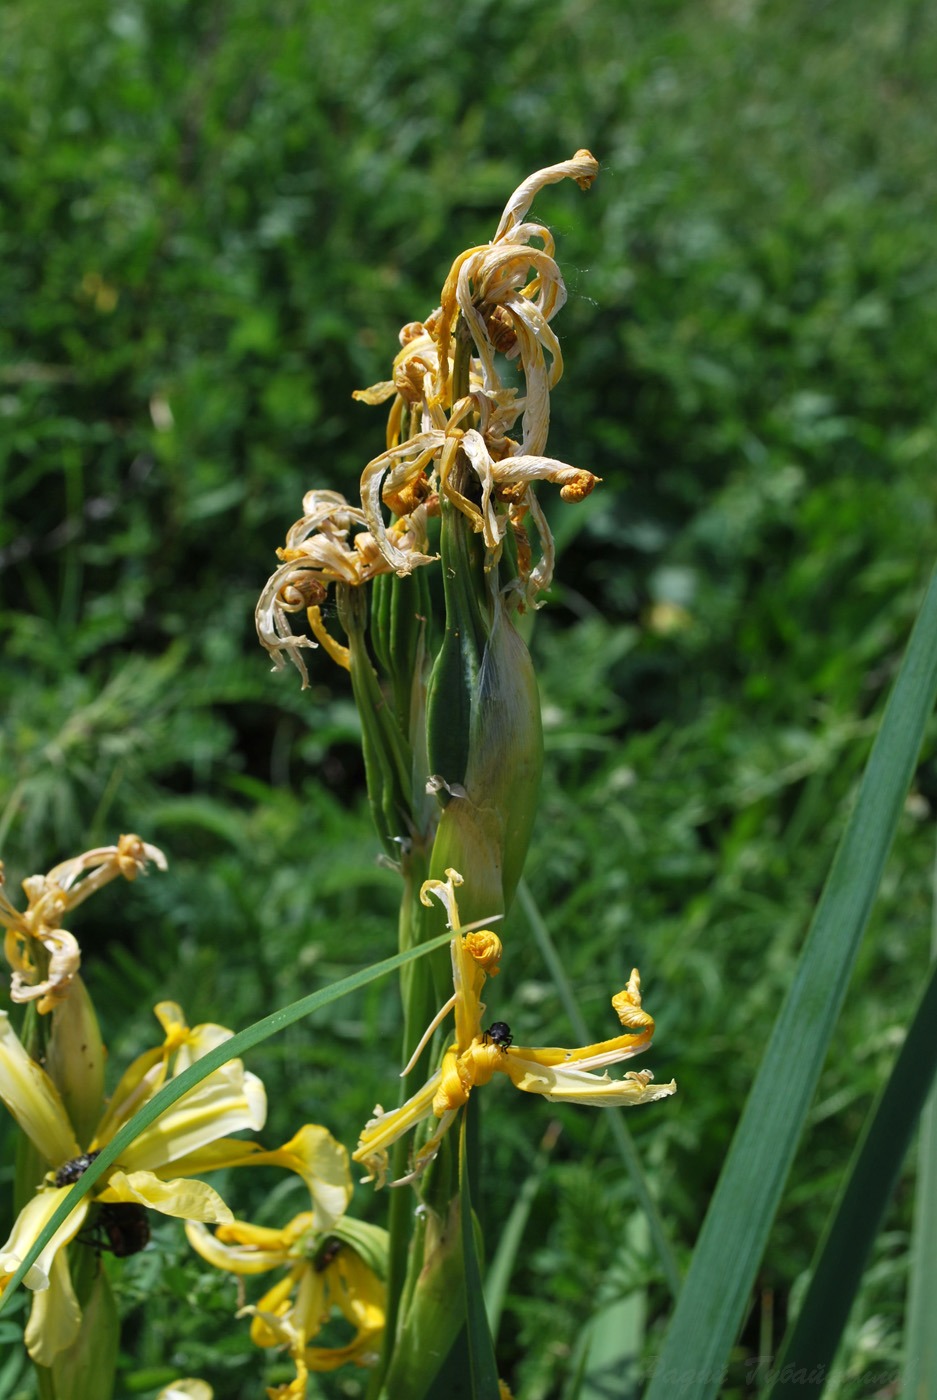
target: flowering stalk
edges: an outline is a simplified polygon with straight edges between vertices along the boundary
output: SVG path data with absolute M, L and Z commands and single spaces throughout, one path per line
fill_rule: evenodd
M 562 353 L 551 323 L 567 297 L 549 230 L 528 216 L 533 199 L 544 186 L 569 178 L 587 190 L 599 168 L 588 150 L 532 174 L 510 197 L 491 241 L 464 251 L 453 263 L 435 311 L 403 328 L 391 378 L 354 394 L 368 404 L 390 403 L 384 448 L 362 472 L 360 509 L 328 491 L 310 491 L 257 607 L 258 634 L 278 667 L 290 658 L 306 680 L 305 651 L 318 645 L 349 671 L 361 721 L 369 797 L 381 845 L 403 874 L 400 947 L 411 948 L 451 928 L 451 951 L 412 964 L 403 978 L 405 1068 L 399 1105 L 368 1122 L 353 1155 L 376 1183 L 397 1182 L 390 1209 L 386 1344 L 369 1393 L 420 1400 L 465 1319 L 458 1163 L 447 1133 L 475 1088 L 503 1074 L 520 1090 L 560 1101 L 636 1105 L 672 1094 L 675 1085 L 652 1086 L 648 1070 L 615 1081 L 595 1072 L 649 1044 L 654 1021 L 642 1010 L 637 971 L 613 1000 L 624 1034 L 582 1050 L 524 1048 L 483 1030 L 480 988 L 499 969 L 501 940 L 490 930 L 474 934 L 471 926 L 499 920 L 509 909 L 523 868 L 536 812 L 542 757 L 540 710 L 534 666 L 515 624 L 517 614 L 538 606 L 553 574 L 554 542 L 533 485 L 545 480 L 569 503 L 583 500 L 599 480 L 592 473 L 546 456 L 551 391 L 562 374 Z M 321 605 L 333 586 L 344 640 L 325 630 Z M 434 621 L 426 569 L 439 562 L 443 611 Z M 289 619 L 304 612 L 310 633 L 294 632 Z M 415 1228 L 409 1184 L 413 1182 L 422 1203 Z M 505 372 L 505 362 L 516 362 L 521 383 Z M 450 1011 L 455 1016 L 455 1034 L 444 1029 Z

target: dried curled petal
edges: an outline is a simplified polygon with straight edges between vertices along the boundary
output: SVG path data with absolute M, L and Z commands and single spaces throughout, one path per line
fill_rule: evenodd
M 488 976 L 497 976 L 503 951 L 502 941 L 492 930 L 483 929 L 466 934 L 463 940 L 464 947 L 469 954 L 483 969 Z

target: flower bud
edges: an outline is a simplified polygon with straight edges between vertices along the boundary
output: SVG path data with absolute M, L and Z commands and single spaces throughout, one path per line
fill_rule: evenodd
M 444 507 L 444 533 L 441 543 L 447 610 L 445 639 L 434 669 L 427 704 L 427 744 L 433 784 L 444 804 L 431 861 L 431 874 L 440 878 L 448 867 L 461 871 L 473 905 L 463 913 L 467 922 L 504 912 L 511 902 L 523 869 L 536 811 L 542 765 L 542 733 L 537 683 L 529 654 L 510 617 L 508 595 L 499 590 L 495 571 L 487 575 L 468 520 L 449 506 Z
M 449 1204 L 443 1217 L 427 1207 L 421 1215 L 412 1248 L 421 1249 L 423 1263 L 412 1294 L 381 1394 L 383 1400 L 406 1396 L 408 1400 L 424 1400 L 465 1321 L 465 1288 L 461 1233 L 461 1200 L 457 1195 Z
M 368 652 L 366 640 L 367 599 L 363 589 L 337 584 L 336 593 L 340 621 L 348 636 L 349 668 L 354 696 L 362 727 L 362 746 L 369 800 L 373 819 L 386 853 L 396 860 L 411 838 L 414 826 L 411 797 L 413 788 L 412 761 L 409 747 L 385 698 Z
M 56 1005 L 51 1014 L 51 1030 L 45 1053 L 45 1066 L 62 1099 L 78 1141 L 83 1147 L 90 1143 L 102 1113 L 104 1094 L 104 1070 L 106 1054 L 95 1010 L 87 989 L 80 975 L 76 975 L 67 998 Z
M 56 1356 L 51 1368 L 54 1400 L 112 1400 L 120 1331 L 120 1324 L 115 1301 L 106 1271 L 99 1267 L 93 1251 L 85 1248 L 81 1252 L 89 1258 L 91 1275 L 87 1295 L 81 1297 L 82 1312 L 80 1329 L 74 1343 Z M 73 1280 L 80 1294 L 85 1294 L 77 1270 L 73 1270 Z

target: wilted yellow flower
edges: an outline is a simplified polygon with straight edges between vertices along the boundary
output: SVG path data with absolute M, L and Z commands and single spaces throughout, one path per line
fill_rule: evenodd
M 305 1357 L 305 1338 L 303 1333 L 295 1328 L 287 1318 L 278 1318 L 270 1316 L 267 1321 L 276 1342 L 287 1350 L 296 1370 L 296 1374 L 292 1381 L 266 1388 L 267 1400 L 305 1400 L 308 1394 L 309 1372 Z
M 3 868 L 0 862 L 0 924 L 5 928 L 4 953 L 13 971 L 11 981 L 11 999 L 19 1003 L 35 1001 L 40 1014 L 46 1014 L 67 997 L 81 964 L 80 946 L 72 933 L 61 926 L 66 915 L 96 891 L 119 875 L 132 882 L 152 861 L 161 871 L 167 868 L 163 852 L 132 834 L 121 836 L 117 845 L 96 848 L 57 865 L 45 875 L 33 875 L 22 882 L 29 906 L 21 913 L 3 893 Z
M 362 504 L 371 536 L 386 560 L 399 575 L 410 572 L 419 559 L 400 550 L 383 520 L 382 501 L 396 516 L 406 512 L 410 501 L 438 492 L 467 516 L 486 544 L 488 568 L 497 561 L 508 529 L 518 538 L 518 569 L 527 602 L 533 602 L 552 577 L 553 544 L 548 527 L 530 486 L 540 479 L 560 485 L 563 499 L 577 502 L 590 493 L 598 478 L 592 473 L 544 456 L 549 423 L 549 392 L 562 375 L 561 347 L 549 323 L 566 300 L 565 286 L 555 258 L 553 237 L 543 225 L 525 220 L 533 198 L 546 185 L 569 177 L 587 189 L 599 168 L 589 151 L 579 151 L 572 159 L 534 172 L 511 196 L 491 242 L 465 251 L 455 260 L 443 288 L 440 307 L 424 322 L 405 326 L 393 378 L 355 395 L 374 404 L 393 396 L 386 451 L 369 463 L 362 477 Z M 524 394 L 503 382 L 497 356 L 518 360 L 524 379 Z M 470 493 L 461 488 L 454 467 L 467 462 L 478 483 Z M 526 526 L 528 518 L 541 538 L 541 558 L 534 568 Z M 454 368 L 466 339 L 475 348 L 459 383 Z M 521 421 L 520 442 L 509 436 Z
M 567 301 L 565 285 L 553 255 L 555 245 L 551 234 L 543 225 L 525 220 L 534 198 L 545 186 L 570 177 L 586 190 L 598 174 L 598 163 L 588 150 L 580 150 L 569 160 L 535 171 L 516 189 L 508 201 L 491 242 L 463 252 L 453 264 L 443 288 L 436 337 L 439 350 L 439 371 L 434 396 L 443 403 L 447 397 L 453 352 L 452 337 L 457 311 L 463 315 L 481 359 L 483 387 L 489 396 L 504 388 L 496 367 L 495 349 L 520 360 L 525 379 L 523 452 L 541 453 L 546 443 L 549 418 L 549 391 L 561 377 L 562 361 L 559 344 L 548 323 Z M 544 350 L 551 358 L 551 370 L 546 369 Z M 532 238 L 541 241 L 542 247 L 531 246 Z
M 381 1271 L 375 1267 L 386 1256 L 386 1231 L 343 1216 L 352 1194 L 347 1152 L 322 1126 L 306 1125 L 293 1141 L 292 1160 L 281 1153 L 265 1156 L 300 1173 L 309 1187 L 312 1209 L 297 1214 L 280 1230 L 237 1220 L 221 1225 L 213 1234 L 200 1224 L 187 1224 L 186 1233 L 193 1248 L 213 1266 L 246 1277 L 280 1269 L 287 1271 L 255 1304 L 241 1310 L 252 1317 L 251 1338 L 261 1348 L 286 1344 L 297 1366 L 297 1377 L 290 1387 L 268 1392 L 272 1396 L 304 1396 L 306 1371 L 331 1371 L 349 1362 L 364 1366 L 375 1362 L 384 1325 L 385 1291 Z M 309 1345 L 336 1310 L 352 1325 L 355 1334 L 346 1345 L 335 1347 Z
M 385 1180 L 389 1146 L 421 1122 L 435 1116 L 440 1126 L 414 1156 L 411 1177 L 419 1174 L 437 1152 L 442 1139 L 474 1087 L 488 1082 L 498 1073 L 506 1075 L 518 1090 L 542 1095 L 552 1101 L 602 1107 L 629 1106 L 656 1101 L 676 1092 L 676 1083 L 654 1085 L 652 1071 L 629 1072 L 620 1081 L 595 1072 L 640 1053 L 651 1044 L 655 1022 L 641 1007 L 639 971 L 633 969 L 626 987 L 611 999 L 625 1034 L 580 1049 L 515 1047 L 507 1024 L 499 1021 L 483 1031 L 484 1005 L 480 999 L 486 976 L 493 972 L 490 940 L 461 932 L 455 889 L 463 882 L 457 871 L 447 870 L 447 881 L 427 880 L 420 894 L 425 903 L 433 895 L 444 904 L 454 936 L 451 945 L 454 994 L 438 1014 L 414 1055 L 414 1060 L 430 1034 L 451 1009 L 455 1014 L 455 1038 L 438 1069 L 421 1089 L 398 1109 L 377 1113 L 362 1133 L 352 1159 L 363 1163 L 380 1186 Z
M 358 586 L 389 570 L 404 577 L 437 557 L 428 551 L 427 520 L 440 512 L 440 495 L 466 516 L 485 542 L 487 569 L 497 563 L 508 531 L 516 541 L 517 587 L 524 603 L 534 604 L 552 579 L 554 548 L 548 524 L 531 487 L 537 480 L 555 483 L 565 501 L 579 501 L 591 492 L 598 478 L 592 473 L 544 455 L 549 421 L 549 393 L 562 374 L 562 356 L 550 321 L 565 302 L 566 292 L 548 229 L 526 217 L 534 196 L 545 186 L 569 177 L 587 189 L 599 168 L 590 152 L 578 151 L 573 158 L 533 173 L 511 196 L 491 242 L 468 250 L 456 259 L 443 288 L 440 307 L 423 321 L 405 325 L 390 379 L 354 393 L 356 399 L 375 405 L 392 399 L 384 451 L 370 462 L 362 475 L 360 510 L 331 490 L 312 490 L 303 499 L 303 517 L 291 527 L 276 570 L 263 589 L 255 614 L 258 636 L 279 670 L 289 657 L 308 686 L 304 650 L 321 645 L 338 664 L 350 668 L 349 650 L 326 630 L 321 610 L 331 584 Z M 501 379 L 498 356 L 518 360 L 525 381 L 523 393 Z M 293 633 L 289 614 L 306 613 L 311 635 Z M 468 343 L 475 348 L 456 384 L 452 368 Z M 471 490 L 466 490 L 461 476 L 466 468 L 475 479 Z M 539 537 L 539 557 L 534 559 L 530 529 Z M 384 516 L 385 506 L 395 518 L 389 526 Z M 510 436 L 521 423 L 520 441 Z
M 116 1234 L 115 1253 L 131 1253 L 146 1243 L 148 1232 L 141 1206 L 175 1217 L 220 1223 L 233 1218 L 220 1196 L 204 1182 L 188 1179 L 198 1173 L 244 1162 L 257 1145 L 224 1137 L 245 1128 L 260 1129 L 266 1117 L 266 1096 L 260 1080 L 235 1059 L 214 1071 L 144 1130 L 108 1169 L 57 1230 L 25 1277 L 35 1296 L 24 1340 L 33 1359 L 46 1367 L 76 1339 L 82 1316 L 72 1285 L 64 1247 L 79 1234 L 95 1204 L 106 1208 L 102 1217 Z M 211 1023 L 189 1028 L 178 1005 L 163 1001 L 154 1010 L 164 1029 L 163 1044 L 139 1056 L 123 1075 L 89 1144 L 79 1144 L 53 1081 L 22 1047 L 5 1013 L 0 1012 L 0 1098 L 51 1170 L 22 1211 L 0 1251 L 0 1292 L 68 1192 L 113 1135 L 165 1083 L 233 1033 Z

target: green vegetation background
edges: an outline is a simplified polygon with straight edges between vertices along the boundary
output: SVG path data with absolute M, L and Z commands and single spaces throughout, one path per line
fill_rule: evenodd
M 8 0 L 0 13 L 0 538 L 1 624 L 0 845 L 12 894 L 22 876 L 131 829 L 166 849 L 170 873 L 100 895 L 74 919 L 117 1067 L 149 1040 L 157 998 L 235 1027 L 394 949 L 397 883 L 379 864 L 363 801 L 355 715 L 343 676 L 317 658 L 311 694 L 270 670 L 253 637 L 252 605 L 308 487 L 353 490 L 362 466 L 382 447 L 383 414 L 351 402 L 351 390 L 385 377 L 400 324 L 430 311 L 454 253 L 489 237 L 506 196 L 528 171 L 589 146 L 603 166 L 590 194 L 554 186 L 536 208 L 554 230 L 571 297 L 558 322 L 568 369 L 555 397 L 551 451 L 604 477 L 585 506 L 555 511 L 561 579 L 533 634 L 547 733 L 547 773 L 529 877 L 598 1039 L 611 1031 L 608 998 L 637 963 L 659 1032 L 648 1063 L 681 1094 L 628 1118 L 679 1249 L 691 1247 L 838 835 L 934 552 L 937 316 L 934 11 L 918 0 L 816 3 L 464 0 L 458 7 L 289 0 Z M 740 1357 L 774 1347 L 874 1091 L 888 1070 L 928 957 L 937 761 L 930 741 L 829 1063 L 817 1066 L 817 1103 L 767 1255 Z M 581 1330 L 598 1305 L 634 1290 L 647 1307 L 649 1356 L 668 1305 L 653 1265 L 630 1226 L 634 1203 L 600 1114 L 566 1111 L 520 1252 L 499 1345 L 502 1370 L 524 1400 L 568 1395 Z M 205 1375 L 221 1400 L 257 1395 L 262 1362 L 233 1318 L 235 1285 L 191 1260 L 174 1226 L 118 1274 L 127 1323 L 120 1393 L 149 1395 L 173 1374 Z M 387 985 L 270 1045 L 252 1064 L 269 1085 L 271 1142 L 314 1118 L 351 1145 L 374 1102 L 391 1094 L 399 1030 L 396 989 Z M 900 1346 L 912 1177 L 905 1179 L 842 1353 L 845 1395 L 873 1394 L 856 1376 L 893 1365 Z M 543 1104 L 486 1095 L 486 1235 L 493 1246 L 550 1122 Z M 506 974 L 491 1007 L 523 1043 L 563 1043 L 570 1031 L 520 913 L 508 921 Z M 255 1180 L 228 1184 L 241 1209 L 272 1224 L 302 1205 L 282 1184 L 260 1202 Z M 325 1394 L 360 1395 L 360 1376 L 327 1379 Z M 8 1132 L 0 1166 L 0 1231 L 11 1173 Z M 378 1220 L 384 1204 L 361 1189 L 355 1206 Z M 750 1394 L 742 1363 L 727 1395 Z

